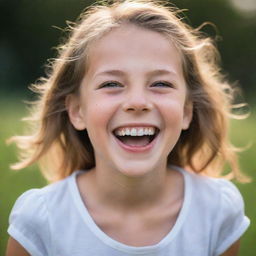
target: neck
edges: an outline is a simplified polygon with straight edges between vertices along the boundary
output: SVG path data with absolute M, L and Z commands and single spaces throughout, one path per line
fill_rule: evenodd
M 94 195 L 100 203 L 111 207 L 118 208 L 125 210 L 129 210 L 142 208 L 144 209 L 153 205 L 160 202 L 167 190 L 171 187 L 167 185 L 170 179 L 167 178 L 171 175 L 167 170 L 166 164 L 162 164 L 164 165 L 158 167 L 157 170 L 153 170 L 142 176 L 138 177 L 129 177 L 124 175 L 120 172 L 116 171 L 103 169 L 99 167 L 97 167 L 91 171 L 91 184 L 93 184 Z

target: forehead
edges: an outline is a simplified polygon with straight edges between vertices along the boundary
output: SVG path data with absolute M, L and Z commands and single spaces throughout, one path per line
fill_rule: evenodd
M 88 56 L 89 63 L 88 73 L 109 69 L 121 69 L 128 72 L 151 71 L 158 69 L 163 69 L 168 70 L 182 77 L 182 66 L 181 55 L 171 40 L 164 35 L 157 32 L 130 24 L 127 24 L 113 29 L 101 38 L 93 43 L 92 47 L 90 48 Z

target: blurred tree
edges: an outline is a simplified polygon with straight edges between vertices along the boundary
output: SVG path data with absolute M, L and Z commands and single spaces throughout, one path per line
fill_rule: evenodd
M 0 48 L 0 77 L 1 91 L 13 93 L 15 90 L 22 91 L 26 90 L 27 86 L 35 81 L 39 77 L 44 75 L 44 66 L 47 59 L 55 57 L 56 53 L 54 47 L 58 45 L 63 34 L 62 30 L 55 28 L 58 27 L 64 29 L 66 26 L 66 20 L 75 21 L 80 12 L 93 1 L 77 0 L 72 1 L 66 0 L 37 0 L 33 1 L 27 0 L 0 0 L 0 8 L 3 15 L 0 16 L 0 21 L 2 25 L 1 31 Z
M 0 21 L 2 25 L 1 29 L 0 50 L 0 77 L 1 91 L 8 92 L 20 91 L 24 92 L 28 85 L 44 74 L 44 65 L 47 59 L 55 57 L 56 53 L 54 49 L 61 41 L 60 37 L 64 37 L 64 33 L 54 27 L 66 28 L 66 20 L 75 21 L 79 14 L 86 6 L 95 1 L 77 0 L 14 0 L 10 1 L 6 0 L 0 0 L 0 6 L 1 12 Z M 208 26 L 202 30 L 214 37 L 218 35 L 218 47 L 221 52 L 224 70 L 230 74 L 231 81 L 239 80 L 247 95 L 252 95 L 254 87 L 256 84 L 256 49 L 255 45 L 256 39 L 256 15 L 248 17 L 242 15 L 230 4 L 230 0 L 174 0 L 172 1 L 177 7 L 188 9 L 188 11 L 184 11 L 188 23 L 194 27 L 196 27 L 207 21 L 213 22 L 216 26 L 217 30 Z
M 179 8 L 183 8 L 189 10 L 184 13 L 189 18 L 188 23 L 194 27 L 199 26 L 206 21 L 213 22 L 216 26 L 216 32 L 212 26 L 212 28 L 208 26 L 202 30 L 214 37 L 217 36 L 217 46 L 221 53 L 222 61 L 223 70 L 228 73 L 231 81 L 239 81 L 239 83 L 244 90 L 248 98 L 253 97 L 254 91 L 256 84 L 256 38 L 256 13 L 252 14 L 248 17 L 243 15 L 238 10 L 234 8 L 229 0 L 206 0 L 202 1 L 198 0 L 175 0 L 171 2 L 176 4 Z

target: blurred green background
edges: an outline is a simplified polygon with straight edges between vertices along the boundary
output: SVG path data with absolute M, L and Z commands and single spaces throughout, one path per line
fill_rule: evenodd
M 1 12 L 0 19 L 1 25 L 0 52 L 0 116 L 1 120 L 0 131 L 0 255 L 4 255 L 7 238 L 8 215 L 17 197 L 26 190 L 35 187 L 43 187 L 46 183 L 35 165 L 19 172 L 9 170 L 9 165 L 17 160 L 15 147 L 6 145 L 5 140 L 12 135 L 22 133 L 25 125 L 19 120 L 27 114 L 26 107 L 22 100 L 32 100 L 34 95 L 26 88 L 44 73 L 44 66 L 49 58 L 56 57 L 55 46 L 62 42 L 66 34 L 60 28 L 65 28 L 67 20 L 74 21 L 85 7 L 94 1 L 70 0 L 0 0 L 0 7 Z M 256 217 L 256 209 L 255 205 L 256 191 L 255 181 L 256 175 L 256 120 L 255 109 L 256 67 L 256 0 L 177 0 L 171 2 L 180 8 L 184 9 L 185 20 L 195 28 L 206 21 L 214 23 L 217 27 L 206 26 L 202 31 L 217 39 L 217 44 L 222 56 L 222 65 L 224 72 L 228 74 L 229 79 L 234 82 L 238 81 L 243 91 L 244 99 L 251 105 L 251 114 L 248 119 L 241 121 L 233 121 L 230 135 L 235 145 L 244 147 L 251 143 L 250 148 L 239 154 L 242 169 L 255 180 L 249 184 L 237 184 L 244 197 L 247 215 L 252 221 L 251 226 L 242 239 L 241 256 L 256 256 L 255 240 L 256 234 L 256 229 L 254 221 Z

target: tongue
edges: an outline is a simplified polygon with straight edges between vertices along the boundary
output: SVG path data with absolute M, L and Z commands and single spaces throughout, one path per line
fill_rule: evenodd
M 145 146 L 150 143 L 150 139 L 149 136 L 122 136 L 124 137 L 120 137 L 120 140 L 125 144 L 129 146 L 141 147 Z

